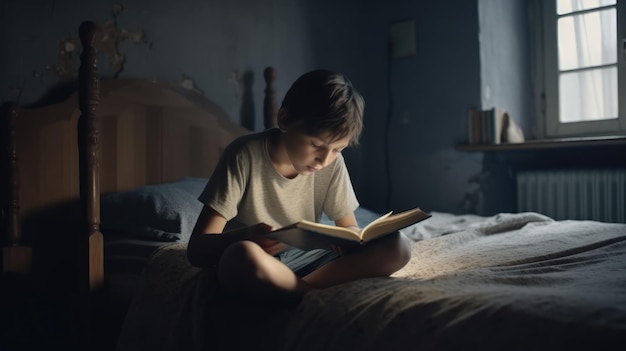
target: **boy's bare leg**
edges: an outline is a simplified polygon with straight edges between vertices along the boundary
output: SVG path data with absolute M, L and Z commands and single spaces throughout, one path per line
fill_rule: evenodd
M 285 265 L 275 258 L 267 253 L 258 245 L 250 241 L 243 241 L 232 245 L 225 251 L 220 262 L 218 275 L 222 289 L 229 294 L 244 295 L 261 300 L 273 299 L 282 300 L 296 300 L 313 287 L 299 277 Z
M 368 246 L 330 262 L 303 278 L 299 277 L 285 265 L 272 256 L 268 254 L 259 246 L 253 242 L 243 241 L 230 246 L 224 253 L 220 262 L 219 278 L 222 289 L 229 294 L 243 295 L 260 300 L 273 300 L 291 302 L 297 302 L 304 293 L 316 288 L 323 288 L 363 278 L 388 276 L 401 268 L 409 261 L 411 253 L 411 241 L 399 232 L 378 240 L 375 245 Z
M 411 252 L 411 241 L 400 233 L 396 233 L 377 240 L 375 245 L 367 246 L 347 255 L 344 255 L 333 261 L 321 267 L 303 278 L 304 281 L 317 288 L 323 288 L 362 278 L 388 276 L 395 272 L 406 265 L 410 258 Z

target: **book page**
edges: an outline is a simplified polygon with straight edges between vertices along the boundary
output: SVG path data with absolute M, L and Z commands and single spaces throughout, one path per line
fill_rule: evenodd
M 392 210 L 384 215 L 376 219 L 368 224 L 361 230 L 360 235 L 361 237 L 363 233 L 367 231 L 367 227 L 368 228 L 381 221 L 389 217 L 393 212 Z
M 385 217 L 373 222 L 364 229 L 362 233 L 362 238 L 364 241 L 368 241 L 382 234 L 390 233 L 401 229 L 430 217 L 430 215 L 424 212 L 421 209 L 418 208 L 410 210 L 393 215 L 387 214 Z
M 352 229 L 326 224 L 313 222 L 302 220 L 297 225 L 297 227 L 303 229 L 323 234 L 335 236 L 344 238 L 352 240 L 360 240 L 360 233 Z

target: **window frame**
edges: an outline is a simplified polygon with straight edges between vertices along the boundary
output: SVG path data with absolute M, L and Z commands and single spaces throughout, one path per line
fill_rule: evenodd
M 535 36 L 541 44 L 541 54 L 537 55 L 539 80 L 543 83 L 539 88 L 539 93 L 537 97 L 539 118 L 538 133 L 540 137 L 551 138 L 626 134 L 626 0 L 616 0 L 617 28 L 617 44 L 618 96 L 618 118 L 614 119 L 563 123 L 559 121 L 559 76 L 558 57 L 556 0 L 538 0 L 540 4 L 536 7 L 539 12 L 541 30 L 535 31 Z

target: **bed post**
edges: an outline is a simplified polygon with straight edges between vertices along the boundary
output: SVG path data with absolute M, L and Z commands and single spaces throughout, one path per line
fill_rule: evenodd
M 8 102 L 2 105 L 0 115 L 3 119 L 2 132 L 3 132 L 2 139 L 3 160 L 2 165 L 5 171 L 3 182 L 2 196 L 3 202 L 1 206 L 2 212 L 2 223 L 4 227 L 1 233 L 6 233 L 2 254 L 3 260 L 3 272 L 7 272 L 26 273 L 30 271 L 32 256 L 32 248 L 21 245 L 19 209 L 19 187 L 17 150 L 15 133 L 17 114 L 17 105 L 12 102 Z
M 275 94 L 275 88 L 274 84 L 276 77 L 276 72 L 274 68 L 270 66 L 264 70 L 264 78 L 266 83 L 264 103 L 264 124 L 266 129 L 271 128 L 276 126 L 277 110 L 277 106 Z
M 80 192 L 81 206 L 86 226 L 88 247 L 87 252 L 87 271 L 89 287 L 89 291 L 94 291 L 102 287 L 104 278 L 103 249 L 103 238 L 99 228 L 100 222 L 100 154 L 98 122 L 95 113 L 99 100 L 99 80 L 97 68 L 97 54 L 94 44 L 97 27 L 95 23 L 86 21 L 80 24 L 79 32 L 82 48 L 78 80 L 78 103 L 81 114 L 78 123 L 77 131 L 78 135 Z

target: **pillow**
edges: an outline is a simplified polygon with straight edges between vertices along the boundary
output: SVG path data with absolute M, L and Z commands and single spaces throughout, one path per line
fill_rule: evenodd
M 174 182 L 146 186 L 123 192 L 108 194 L 101 197 L 101 228 L 103 233 L 110 232 L 122 233 L 144 239 L 169 242 L 187 242 L 190 236 L 203 205 L 198 199 L 206 184 L 209 179 L 188 177 Z

